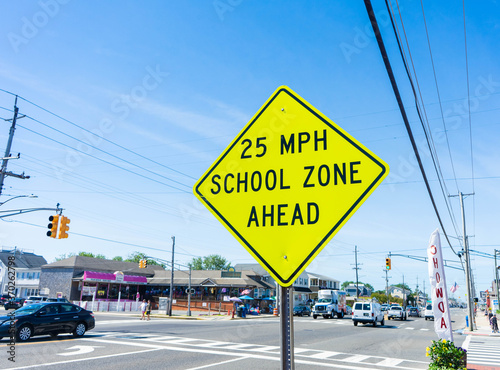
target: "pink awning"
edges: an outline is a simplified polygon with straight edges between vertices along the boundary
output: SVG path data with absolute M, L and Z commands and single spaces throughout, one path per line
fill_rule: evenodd
M 83 280 L 85 281 L 108 282 L 113 282 L 111 283 L 117 282 L 115 274 L 111 273 L 98 272 L 90 271 L 84 271 Z M 124 275 L 123 280 L 124 283 L 128 283 L 147 284 L 147 278 L 144 276 L 138 276 Z

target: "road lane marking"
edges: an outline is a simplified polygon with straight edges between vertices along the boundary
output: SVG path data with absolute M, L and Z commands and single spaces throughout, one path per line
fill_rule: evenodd
M 71 352 L 58 353 L 57 355 L 62 356 L 68 356 L 79 355 L 88 353 L 93 352 L 96 348 L 100 348 L 103 346 L 77 346 L 79 345 L 71 347 L 65 349 L 66 351 L 70 350 Z
M 367 359 L 372 357 L 373 356 L 361 355 L 353 355 L 353 356 L 346 358 L 343 359 L 343 361 L 348 362 L 354 362 L 359 363 Z
M 123 345 L 149 347 L 180 351 L 230 355 L 240 357 L 256 358 L 255 356 L 267 357 L 266 356 L 247 352 L 265 352 L 270 355 L 279 355 L 279 352 L 269 352 L 280 348 L 277 346 L 268 346 L 256 344 L 240 343 L 235 343 L 205 340 L 203 339 L 167 336 L 158 338 L 174 339 L 171 341 L 160 341 L 156 339 L 138 339 L 134 341 L 123 342 L 118 340 L 103 338 L 92 338 L 88 337 L 81 339 L 84 340 Z M 408 363 L 412 366 L 428 365 L 427 362 L 403 359 L 398 359 L 364 355 L 354 355 L 347 353 L 309 349 L 299 349 L 295 350 L 296 360 L 305 361 L 306 364 L 312 364 L 307 362 L 315 359 L 337 361 L 345 363 L 358 363 L 363 365 L 368 364 L 362 361 L 369 358 L 375 360 L 379 360 L 379 362 L 369 364 L 377 367 L 381 366 L 399 369 L 403 368 L 397 365 L 404 361 Z M 349 368 L 349 365 L 321 364 L 313 362 L 315 365 L 345 368 Z M 210 343 L 216 344 L 221 347 L 204 349 L 210 347 Z M 347 355 L 347 358 L 333 358 L 337 355 Z M 247 353 L 237 352 L 230 352 L 231 349 L 244 351 Z M 420 367 L 403 367 L 406 369 L 416 369 Z M 313 352 L 313 355 L 300 354 L 306 352 Z M 181 347 L 171 346 L 173 344 L 185 345 Z M 270 359 L 275 360 L 274 356 Z M 181 342 L 182 338 L 186 340 Z M 359 369 L 354 366 L 353 369 Z
M 126 355 L 140 354 L 148 352 L 157 351 L 163 348 L 152 348 L 152 349 L 123 353 L 107 355 L 97 356 L 89 358 L 88 357 L 79 359 L 75 359 L 71 360 L 54 362 L 50 363 L 32 365 L 16 367 L 8 368 L 3 370 L 25 369 L 51 366 L 63 364 L 67 364 L 76 362 L 92 360 L 97 359 L 101 359 L 121 356 Z
M 382 361 L 375 364 L 373 364 L 377 366 L 390 367 L 395 367 L 399 364 L 404 361 L 404 360 L 392 358 L 387 358 Z
M 317 359 L 328 359 L 329 357 L 337 355 L 342 354 L 342 353 L 330 351 L 322 351 L 322 352 L 311 355 L 307 357 L 309 357 Z
M 188 370 L 195 370 L 202 369 L 215 366 L 219 366 L 220 365 L 229 363 L 246 359 L 249 357 L 241 357 L 239 358 L 233 359 L 220 362 L 206 365 L 201 366 L 193 368 L 187 369 Z

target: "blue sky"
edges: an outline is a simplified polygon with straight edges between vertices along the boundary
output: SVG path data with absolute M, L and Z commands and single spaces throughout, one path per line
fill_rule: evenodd
M 0 88 L 26 99 L 17 101 L 21 113 L 30 116 L 19 120 L 11 152 L 21 152 L 21 159 L 9 161 L 8 170 L 32 176 L 28 181 L 7 177 L 0 202 L 17 195 L 36 194 L 38 199 L 19 198 L 1 208 L 53 207 L 59 202 L 71 220 L 68 240 L 54 240 L 45 236 L 48 212 L 37 212 L 0 221 L 0 245 L 31 250 L 51 261 L 63 253 L 87 251 L 113 257 L 138 251 L 170 260 L 171 236 L 176 235 L 177 262 L 214 253 L 223 255 L 234 264 L 253 262 L 252 258 L 192 194 L 193 185 L 279 85 L 287 85 L 388 163 L 392 172 L 307 269 L 342 280 L 354 280 L 354 245 L 359 246 L 360 279 L 382 290 L 385 260 L 387 252 L 424 256 L 430 235 L 439 226 L 418 168 L 362 1 L 275 1 L 271 3 L 232 0 L 148 2 L 128 1 L 88 2 L 45 0 L 19 3 L 3 2 L 0 6 Z M 495 1 L 465 2 L 472 131 L 469 124 L 462 3 L 457 1 L 423 2 L 441 101 L 440 108 L 419 1 L 409 1 L 399 4 L 427 116 L 448 194 L 476 192 L 465 200 L 468 232 L 473 250 L 489 253 L 500 246 L 498 239 L 499 180 L 498 117 L 500 82 L 498 42 L 500 30 L 499 5 Z M 447 233 L 457 237 L 426 148 L 423 133 L 384 2 L 373 1 L 385 43 Z M 426 263 L 394 256 L 390 283 L 401 283 L 403 273 L 409 286 L 429 284 Z M 487 289 L 493 277 L 493 260 L 473 256 L 474 277 L 479 290 Z M 14 96 L 0 91 L 0 118 L 11 118 Z M 455 295 L 463 297 L 464 277 L 460 271 L 447 269 L 448 281 L 462 286 Z M 461 216 L 457 197 L 450 200 L 459 235 L 461 231 Z M 2 153 L 7 142 L 9 123 L 1 121 L 0 146 Z M 131 246 L 75 235 L 70 232 L 139 245 Z M 457 260 L 448 246 L 445 258 Z M 451 238 L 455 250 L 460 249 L 458 240 Z M 448 142 L 444 136 L 443 119 L 447 126 Z M 72 136 L 66 137 L 39 122 Z M 87 132 L 99 133 L 105 140 L 92 135 Z

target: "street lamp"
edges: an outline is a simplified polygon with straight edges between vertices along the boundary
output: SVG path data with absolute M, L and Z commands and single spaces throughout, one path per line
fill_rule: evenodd
M 30 195 L 22 195 L 16 196 L 6 200 L 5 202 L 0 202 L 0 206 L 1 206 L 10 201 L 14 199 L 23 197 L 34 198 L 38 198 L 38 196 L 32 194 Z

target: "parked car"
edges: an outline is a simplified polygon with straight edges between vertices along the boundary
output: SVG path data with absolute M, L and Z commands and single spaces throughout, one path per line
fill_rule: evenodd
M 303 315 L 311 316 L 311 310 L 309 307 L 305 306 L 295 306 L 293 310 L 293 315 L 296 316 L 305 316 Z
M 355 327 L 360 323 L 367 324 L 371 324 L 375 327 L 379 321 L 380 325 L 384 326 L 384 315 L 381 309 L 380 304 L 374 301 L 368 302 L 355 302 L 352 317 L 353 323 Z
M 428 304 L 426 307 L 424 314 L 425 321 L 430 319 L 434 320 L 433 310 L 432 308 L 432 304 Z
M 0 296 L 0 305 L 3 305 L 12 298 L 9 294 L 4 294 Z
M 95 326 L 95 321 L 93 313 L 78 306 L 68 303 L 38 303 L 28 305 L 16 310 L 8 316 L 4 316 L 0 317 L 0 339 L 10 336 L 9 330 L 12 324 L 11 323 L 14 318 L 17 341 L 27 341 L 31 336 L 45 335 L 49 335 L 54 338 L 61 333 L 72 333 L 76 337 L 80 337 L 84 335 L 86 331 L 93 329 Z
M 48 298 L 47 297 L 46 302 L 53 302 L 68 303 L 72 303 L 65 298 Z
M 5 310 L 12 309 L 12 308 L 17 309 L 22 307 L 25 301 L 25 299 L 23 298 L 17 298 L 7 301 L 4 305 Z
M 384 312 L 389 310 L 390 309 L 390 305 L 388 304 L 382 304 L 381 307 L 381 311 L 383 311 Z
M 410 317 L 414 316 L 415 317 L 420 317 L 420 312 L 418 308 L 416 307 L 410 307 L 408 311 L 408 316 Z
M 25 304 L 26 305 L 37 303 L 45 302 L 47 299 L 47 297 L 35 296 L 30 296 L 26 299 Z

